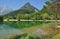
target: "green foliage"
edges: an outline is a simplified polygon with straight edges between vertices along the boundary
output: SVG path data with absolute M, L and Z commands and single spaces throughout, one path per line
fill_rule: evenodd
M 54 3 L 50 1 L 47 1 L 45 2 L 46 6 L 45 4 L 41 10 L 39 10 L 33 6 L 29 3 L 27 3 L 18 10 L 12 12 L 4 16 L 5 20 L 6 18 L 11 19 L 9 18 L 14 19 L 18 19 L 18 20 L 22 19 L 26 19 L 29 20 L 27 19 L 36 20 L 45 20 L 43 19 L 51 20 L 55 20 L 55 16 L 56 18 L 55 13 L 55 8 L 54 10 L 55 6 L 54 8 Z M 57 8 L 57 14 L 56 12 L 57 16 L 57 19 L 60 19 L 60 3 L 58 3 L 58 8 L 57 6 L 58 10 Z M 58 1 L 59 1 L 60 0 L 58 0 Z

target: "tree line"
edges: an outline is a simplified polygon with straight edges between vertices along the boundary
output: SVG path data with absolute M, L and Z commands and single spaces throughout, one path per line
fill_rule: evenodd
M 55 20 L 57 18 L 59 21 L 60 19 L 60 2 L 58 0 L 57 3 L 58 2 L 56 6 L 56 3 L 53 2 L 55 1 L 46 1 L 45 4 L 42 9 L 32 13 L 30 13 L 31 11 L 31 9 L 27 10 L 26 9 L 24 10 L 18 10 L 11 12 L 11 13 L 4 16 L 4 19 L 20 19 L 33 20 Z M 57 12 L 55 9 L 57 7 Z M 26 13 L 27 12 L 29 13 Z

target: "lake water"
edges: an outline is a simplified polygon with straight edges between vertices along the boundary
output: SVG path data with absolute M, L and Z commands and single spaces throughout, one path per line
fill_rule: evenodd
M 6 24 L 1 24 L 0 27 L 0 39 L 1 39 L 5 36 L 17 33 L 19 32 L 20 34 L 20 30 L 13 28 Z
M 18 23 L 17 22 L 11 22 L 7 24 L 7 23 L 2 23 L 0 24 L 0 39 L 3 39 L 5 37 L 9 35 L 12 35 L 12 34 L 20 34 L 21 32 L 20 28 L 26 28 L 27 27 L 35 26 L 35 25 L 41 24 L 40 22 L 36 23 L 35 22 L 30 22 L 28 23 L 28 22 L 21 22 L 21 23 L 18 22 Z M 41 32 L 40 33 L 44 31 L 40 29 L 37 30 L 37 33 Z M 17 26 L 17 28 L 15 26 Z M 20 27 L 19 26 L 20 26 Z M 19 28 L 18 27 L 19 27 Z

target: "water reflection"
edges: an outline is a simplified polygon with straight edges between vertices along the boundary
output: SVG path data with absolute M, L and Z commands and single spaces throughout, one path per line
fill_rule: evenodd
M 13 34 L 20 32 L 20 30 L 13 28 L 6 24 L 1 24 L 0 27 L 0 39 L 3 38 L 3 37 L 8 35 Z
M 4 24 L 2 23 L 4 22 L 0 21 L 0 25 Z
M 0 26 L 0 39 L 4 39 L 2 38 L 9 35 L 20 33 L 18 34 L 21 34 L 21 29 L 30 27 L 38 25 L 40 25 L 44 22 L 6 22 L 2 23 L 1 21 Z M 42 31 L 43 33 L 43 30 L 40 29 L 35 31 L 38 36 L 37 32 L 38 34 L 40 31 L 40 35 Z M 44 33 L 45 33 L 46 32 L 44 32 Z
M 26 28 L 38 25 L 40 25 L 44 22 L 4 22 L 9 25 L 10 25 L 10 26 L 15 28 L 20 29 Z

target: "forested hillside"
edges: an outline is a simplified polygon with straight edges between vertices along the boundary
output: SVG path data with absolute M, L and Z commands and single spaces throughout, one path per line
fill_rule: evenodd
M 53 3 L 53 2 L 48 1 L 46 2 L 45 3 L 45 4 L 41 10 L 39 10 L 33 6 L 29 3 L 27 3 L 19 9 L 8 14 L 4 16 L 4 18 L 13 19 L 29 19 L 33 20 L 31 19 L 36 20 L 42 20 L 46 19 L 51 20 L 55 20 L 55 17 L 59 20 L 60 18 L 60 3 L 56 4 L 58 5 L 57 13 L 56 13 L 55 12 L 54 6 L 55 7 Z M 56 17 L 55 15 L 55 13 L 57 15 Z

